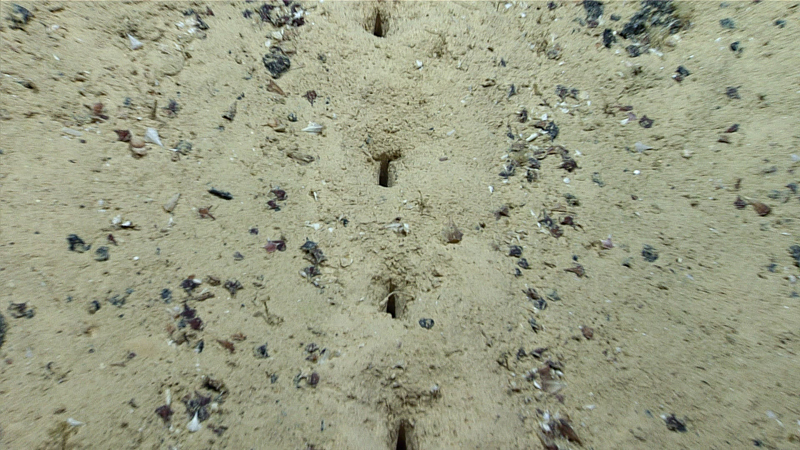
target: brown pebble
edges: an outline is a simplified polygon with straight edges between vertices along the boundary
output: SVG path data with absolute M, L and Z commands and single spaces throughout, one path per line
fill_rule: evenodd
M 763 203 L 755 201 L 750 203 L 751 204 L 758 215 L 764 217 L 762 216 L 766 216 L 771 213 L 771 208 L 767 205 Z
M 131 137 L 130 140 L 130 146 L 133 148 L 142 148 L 145 146 L 145 142 L 142 138 L 136 137 Z
M 738 209 L 743 209 L 747 206 L 747 202 L 740 197 L 738 195 L 737 198 L 734 202 L 734 206 Z
M 145 148 L 135 147 L 131 145 L 130 149 L 132 153 L 135 158 L 139 158 L 143 157 L 147 155 L 147 149 Z
M 588 326 L 583 326 L 581 329 L 583 335 L 587 340 L 591 340 L 593 337 L 593 332 L 594 334 L 593 328 L 592 328 Z

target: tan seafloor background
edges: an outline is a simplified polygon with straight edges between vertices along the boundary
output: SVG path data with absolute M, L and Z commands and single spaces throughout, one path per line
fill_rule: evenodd
M 570 421 L 581 443 L 557 437 L 559 448 L 800 448 L 800 301 L 790 246 L 798 244 L 799 196 L 787 185 L 798 182 L 800 95 L 798 2 L 695 2 L 678 4 L 692 25 L 638 58 L 629 57 L 620 36 L 610 50 L 601 46 L 604 28 L 619 30 L 642 6 L 637 2 L 607 2 L 598 28 L 587 28 L 585 7 L 575 1 L 494 3 L 325 3 L 304 3 L 306 25 L 283 30 L 242 13 L 262 3 L 228 2 L 21 3 L 35 15 L 23 29 L 12 29 L 13 4 L 3 1 L 0 34 L 0 236 L 0 297 L 7 328 L 0 354 L 0 448 L 296 448 L 337 449 L 542 448 L 541 425 L 556 416 Z M 499 176 L 513 140 L 525 142 L 543 113 L 561 129 L 555 143 L 568 149 L 580 168 L 568 174 L 556 154 L 543 159 L 538 181 L 528 182 L 522 167 L 506 182 Z M 276 80 L 285 96 L 267 90 L 270 77 L 262 63 L 266 40 L 288 52 L 292 69 Z M 129 129 L 140 138 L 148 126 L 157 129 L 165 148 L 148 143 L 146 156 L 137 159 L 112 130 Z M 196 393 L 215 399 L 201 430 L 190 434 L 184 398 Z M 327 257 L 314 284 L 298 274 L 309 265 L 299 247 L 309 238 Z M 557 394 L 544 393 L 536 373 L 549 361 L 563 373 Z M 582 228 L 565 226 L 559 239 L 537 224 L 545 210 L 557 221 L 570 214 Z M 184 301 L 203 321 L 203 329 L 177 328 Z M 655 121 L 651 128 L 622 123 L 625 105 Z M 737 196 L 770 205 L 770 215 L 733 207 Z M 531 267 L 516 278 L 517 258 L 508 256 L 509 245 L 520 245 Z M 461 242 L 446 244 L 441 232 L 451 221 L 464 233 Z M 70 233 L 93 245 L 86 253 L 67 251 Z M 174 414 L 167 424 L 155 413 L 170 392 Z M 13 318 L 10 303 L 24 303 L 36 312 L 33 318 Z M 276 186 L 288 192 L 278 212 L 266 207 Z M 539 311 L 523 292 L 530 286 L 548 301 Z M 235 297 L 208 277 L 241 282 Z M 179 285 L 191 274 L 204 282 L 189 295 Z M 381 159 L 390 158 L 387 188 L 378 185 Z M 267 253 L 262 246 L 283 236 L 287 251 Z M 523 154 L 553 145 L 542 135 L 528 144 Z M 664 419 L 673 413 L 688 431 L 669 431 Z M 107 120 L 94 121 L 89 106 L 102 101 Z M 310 121 L 326 126 L 321 136 L 301 131 Z M 171 215 L 161 208 L 176 192 L 182 195 Z M 580 90 L 576 97 L 557 97 L 556 85 Z M 410 229 L 407 235 L 385 228 L 397 218 Z M 680 83 L 671 77 L 680 64 L 692 73 Z M 183 139 L 194 146 L 185 155 L 170 151 Z M 204 386 L 204 376 L 225 384 L 218 393 Z M 94 260 L 99 246 L 109 246 L 109 261 Z M 659 254 L 653 263 L 641 256 L 646 244 Z M 208 194 L 211 187 L 232 193 L 229 201 Z M 197 11 L 208 29 L 198 30 L 189 9 Z M 139 51 L 129 48 L 128 32 L 144 43 Z M 258 359 L 253 349 L 266 343 L 269 357 Z M 372 34 L 378 13 L 384 38 Z M 740 99 L 726 97 L 727 87 L 738 87 Z M 286 155 L 313 155 L 306 165 Z M 614 248 L 605 250 L 599 241 L 611 235 Z M 419 326 L 422 317 L 435 320 L 431 330 Z M 303 95 L 311 89 L 318 94 L 313 106 Z M 577 259 L 586 276 L 569 272 Z M 517 114 L 525 107 L 531 118 L 522 124 Z M 234 121 L 222 118 L 236 101 Z M 734 19 L 734 30 L 719 25 L 724 18 Z M 281 133 L 268 125 L 275 119 L 286 127 Z M 177 115 L 162 108 L 176 99 Z M 135 228 L 112 225 L 116 216 Z M 654 148 L 637 153 L 636 141 Z M 235 344 L 231 354 L 217 340 Z M 206 206 L 216 220 L 198 214 Z M 203 290 L 216 297 L 196 301 Z M 506 204 L 509 216 L 494 216 Z

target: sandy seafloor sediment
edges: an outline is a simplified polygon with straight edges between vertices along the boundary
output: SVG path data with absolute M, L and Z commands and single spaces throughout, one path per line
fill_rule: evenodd
M 798 296 L 798 186 L 800 94 L 798 2 L 679 2 L 632 35 L 623 30 L 648 4 L 633 1 L 598 4 L 575 2 L 311 2 L 265 9 L 262 2 L 27 2 L 3 2 L 0 8 L 0 308 L 5 324 L 0 352 L 0 448 L 60 448 L 491 449 L 532 448 L 797 448 L 800 444 L 800 300 Z M 114 130 L 127 130 L 137 142 L 152 127 L 163 143 L 131 148 Z M 311 121 L 325 127 L 319 135 L 302 131 Z M 176 193 L 181 196 L 170 213 L 163 208 Z M 231 194 L 228 200 L 208 193 L 211 188 Z M 186 429 L 196 413 L 200 431 Z M 308 239 L 318 251 L 300 249 Z

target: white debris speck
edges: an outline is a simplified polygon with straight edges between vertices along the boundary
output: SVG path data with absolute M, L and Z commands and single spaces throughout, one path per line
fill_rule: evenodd
M 399 234 L 408 235 L 410 232 L 410 228 L 408 224 L 406 223 L 393 223 L 386 225 L 385 228 L 389 229 Z
M 565 184 L 569 184 L 571 180 L 569 179 L 571 178 L 565 177 L 563 180 L 563 181 Z
M 416 60 L 415 63 L 418 70 L 421 70 L 423 67 L 423 62 L 419 60 Z
M 640 153 L 643 152 L 647 150 L 653 149 L 653 147 L 651 146 L 646 145 L 641 142 L 636 142 L 634 145 L 635 150 Z
M 130 42 L 130 46 L 132 50 L 137 50 L 143 47 L 143 43 L 130 34 L 127 34 L 127 38 L 128 37 Z
M 307 127 L 306 127 L 300 131 L 302 131 L 314 134 L 320 134 L 324 128 L 324 126 L 320 124 L 313 122 L 309 122 Z
M 488 186 L 489 192 L 492 193 L 493 193 L 494 190 L 493 186 Z
M 148 142 L 164 147 L 161 141 L 157 130 L 153 128 L 147 128 L 145 133 L 144 140 Z
M 532 133 L 526 140 L 527 142 L 531 142 L 532 141 L 538 137 L 538 133 Z
M 192 420 L 187 424 L 186 428 L 191 432 L 195 432 L 199 431 L 202 427 L 198 418 L 198 414 L 196 412 Z
M 66 420 L 67 424 L 73 427 L 75 427 L 84 425 L 86 424 L 75 419 L 70 417 Z
M 82 132 L 66 127 L 63 127 L 61 131 L 66 134 L 73 136 L 78 137 L 82 136 Z
M 634 170 L 633 173 L 635 175 L 640 175 L 641 171 L 640 173 L 640 170 L 636 169 L 638 170 Z

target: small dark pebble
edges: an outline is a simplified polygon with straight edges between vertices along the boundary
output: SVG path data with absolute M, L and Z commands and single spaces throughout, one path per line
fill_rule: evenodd
M 747 206 L 747 202 L 740 197 L 738 195 L 736 199 L 734 202 L 734 206 L 738 209 L 743 209 Z
M 199 354 L 200 352 L 201 354 L 204 349 L 204 340 L 201 339 L 195 346 L 195 352 Z
M 587 20 L 597 20 L 602 16 L 604 8 L 603 2 L 595 0 L 583 0 L 583 6 L 587 15 Z
M 297 122 L 298 118 L 296 114 L 294 113 L 290 113 L 287 118 L 291 122 Z
M 313 90 L 309 90 L 302 96 L 307 100 L 308 100 L 311 105 L 312 107 L 314 103 L 314 101 L 317 97 L 317 93 Z
M 275 195 L 278 201 L 282 201 L 286 200 L 287 196 L 286 192 L 284 190 L 278 189 L 272 189 L 270 192 Z
M 543 128 L 544 132 L 548 134 L 550 136 L 551 140 L 552 141 L 556 139 L 559 133 L 559 127 L 554 123 L 556 122 L 550 122 Z
M 322 274 L 316 266 L 309 266 L 303 269 L 303 273 L 308 279 L 318 276 Z
M 29 307 L 26 302 L 16 303 L 11 302 L 8 308 L 9 315 L 13 318 L 17 319 L 22 318 L 27 318 L 29 319 L 35 317 L 35 310 L 33 307 Z
M 621 20 L 621 16 L 617 14 L 614 14 L 610 15 L 610 20 L 614 21 L 618 21 Z
M 610 29 L 605 29 L 602 38 L 603 44 L 606 48 L 610 48 L 612 44 L 616 43 L 616 38 L 612 30 Z
M 191 151 L 193 147 L 192 143 L 184 140 L 180 140 L 177 145 L 175 149 L 176 152 L 181 154 L 184 155 L 188 155 Z
M 75 234 L 70 234 L 67 238 L 69 245 L 69 250 L 81 253 L 88 251 L 91 247 L 91 245 L 86 245 L 84 241 L 79 237 Z
M 581 329 L 582 335 L 583 335 L 585 339 L 590 340 L 593 338 L 594 332 L 593 328 L 584 325 Z
M 264 344 L 255 348 L 255 354 L 256 358 L 263 359 L 268 358 L 269 356 L 267 347 L 267 343 Z
M 691 74 L 690 71 L 683 66 L 681 64 L 676 70 L 676 72 L 683 77 L 686 77 L 690 75 Z
M 419 320 L 419 325 L 423 328 L 427 329 L 431 329 L 434 325 L 434 320 L 429 318 L 423 318 Z
M 131 134 L 129 130 L 114 130 L 118 137 L 118 141 L 125 142 L 130 142 L 131 138 Z
M 727 131 L 724 132 L 728 133 L 732 133 L 737 132 L 739 128 L 739 124 L 733 124 L 732 126 L 725 130 Z
M 265 67 L 269 72 L 273 78 L 277 79 L 287 71 L 288 71 L 291 65 L 290 59 L 278 48 L 273 48 L 270 53 L 264 55 L 262 60 Z
M 519 268 L 515 268 L 514 276 L 517 277 L 521 277 L 523 275 Z
M 532 300 L 534 308 L 541 310 L 543 310 L 547 308 L 547 304 L 546 300 L 542 298 L 537 298 L 539 299 Z
M 731 51 L 736 52 L 741 52 L 742 50 L 741 46 L 739 41 L 734 41 L 736 42 L 731 43 L 729 47 Z
M 188 416 L 192 417 L 196 415 L 199 421 L 202 422 L 206 420 L 210 417 L 207 407 L 211 402 L 211 396 L 205 396 L 195 391 L 194 397 L 187 394 L 182 400 L 186 408 Z
M 249 229 L 249 233 L 252 235 L 258 235 L 259 231 L 260 230 L 256 227 L 252 227 L 254 228 Z
M 9 28 L 14 29 L 24 30 L 25 25 L 27 25 L 29 21 L 34 15 L 27 9 L 17 4 L 13 4 L 13 8 L 7 19 L 10 23 Z
M 242 289 L 243 287 L 241 283 L 237 280 L 229 280 L 225 282 L 224 287 L 225 288 L 229 291 L 232 296 L 235 296 L 237 291 Z
M 186 279 L 181 282 L 180 287 L 182 287 L 188 293 L 190 292 L 198 286 L 198 282 L 197 284 L 192 277 Z
M 230 200 L 234 198 L 233 197 L 231 193 L 224 191 L 218 190 L 213 188 L 208 190 L 209 193 L 215 196 L 226 200 Z
M 735 24 L 733 20 L 729 18 L 725 18 L 720 20 L 720 24 L 723 28 L 728 29 L 735 29 Z
M 164 422 L 168 422 L 171 418 L 173 414 L 173 412 L 169 405 L 162 405 L 155 410 L 155 412 Z
M 600 187 L 604 187 L 605 184 L 599 172 L 594 172 L 592 175 L 592 181 Z
M 314 372 L 309 376 L 308 380 L 308 384 L 311 386 L 315 386 L 319 383 L 320 379 L 320 375 L 316 372 Z
M 784 28 L 786 24 L 786 21 L 782 19 L 779 19 L 774 22 L 774 25 L 779 27 L 780 28 Z
M 659 256 L 657 252 L 652 246 L 648 245 L 644 245 L 643 249 L 641 253 L 643 257 L 646 261 L 651 263 L 657 261 L 658 257 Z
M 186 321 L 186 322 L 190 327 L 193 330 L 202 330 L 203 328 L 203 321 L 199 317 L 195 317 Z
M 530 317 L 528 322 L 532 328 L 533 331 L 537 333 L 542 329 L 540 325 L 537 322 L 534 317 Z M 538 357 L 536 355 L 537 358 L 541 356 L 541 352 Z M 531 353 L 531 355 L 535 356 L 534 353 Z
M 637 57 L 641 55 L 641 50 L 639 46 L 635 45 L 629 45 L 626 49 L 630 57 Z
M 88 312 L 91 314 L 95 314 L 101 307 L 100 301 L 94 300 L 89 303 Z
M 237 261 L 241 261 L 244 259 L 244 255 L 237 251 L 233 255 L 234 260 Z
M 653 125 L 654 121 L 646 116 L 647 115 L 643 115 L 640 119 L 638 124 L 644 128 L 651 128 Z
M 280 211 L 280 207 L 275 200 L 269 200 L 267 203 L 269 209 L 276 211 Z
M 665 418 L 665 422 L 668 430 L 672 431 L 683 432 L 687 432 L 687 430 L 685 422 L 680 420 L 673 414 L 670 415 Z
M 106 246 L 101 246 L 96 249 L 95 254 L 95 260 L 98 261 L 107 261 L 109 258 L 109 248 Z
M 740 95 L 738 92 L 738 88 L 736 87 L 727 87 L 725 92 L 727 97 L 731 99 L 741 99 Z
M 508 256 L 515 257 L 520 257 L 522 254 L 523 249 L 519 246 L 513 245 L 509 247 L 509 252 Z
M 518 262 L 517 263 L 518 266 L 523 269 L 530 269 L 530 267 L 528 261 L 524 258 L 520 258 Z
M 172 291 L 169 289 L 165 288 L 164 290 L 163 288 L 160 294 L 161 299 L 166 303 L 167 303 L 171 302 L 172 298 Z
M 771 210 L 771 208 L 767 205 L 761 202 L 755 201 L 754 201 L 750 203 L 752 205 L 755 212 L 760 216 L 766 216 L 770 214 Z
M 557 8 L 557 3 L 553 1 L 549 1 L 547 5 L 548 10 L 552 10 L 551 11 Z

